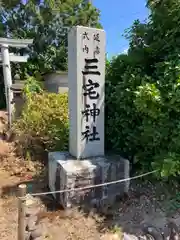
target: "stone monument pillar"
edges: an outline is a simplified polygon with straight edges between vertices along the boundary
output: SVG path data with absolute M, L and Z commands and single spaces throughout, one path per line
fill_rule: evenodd
M 70 129 L 69 148 L 70 154 L 78 159 L 82 159 L 99 156 L 104 156 L 104 96 L 105 74 L 105 32 L 104 30 L 85 27 L 75 27 L 70 31 L 68 40 L 69 44 L 68 55 L 68 76 L 69 98 L 70 122 Z
M 129 177 L 129 161 L 124 159 L 119 156 L 105 156 L 104 151 L 104 105 L 105 71 L 105 30 L 79 26 L 71 28 L 68 38 L 68 75 L 70 124 L 69 145 L 69 152 L 49 152 L 49 186 L 51 191 L 76 188 L 80 188 L 122 179 Z M 113 202 L 116 197 L 128 191 L 129 182 L 120 183 L 91 189 L 54 194 L 54 196 L 61 205 L 65 208 L 78 204 L 82 204 L 96 202 L 100 202 L 105 199 Z

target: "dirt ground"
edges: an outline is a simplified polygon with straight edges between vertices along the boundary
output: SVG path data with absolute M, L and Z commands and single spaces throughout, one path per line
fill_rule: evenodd
M 144 179 L 139 181 L 135 181 L 131 183 L 129 195 L 127 199 L 117 201 L 109 211 L 100 215 L 96 213 L 92 212 L 87 213 L 73 209 L 66 211 L 57 209 L 56 205 L 51 196 L 34 197 L 32 201 L 41 207 L 41 214 L 38 219 L 44 228 L 45 233 L 42 239 L 65 240 L 82 240 L 86 239 L 89 240 L 100 239 L 108 240 L 118 239 L 111 233 L 110 229 L 120 229 L 133 237 L 141 235 L 141 227 L 146 223 L 153 225 L 163 231 L 166 224 L 169 219 L 173 219 L 173 221 L 180 225 L 180 216 L 179 212 L 180 206 L 180 197 L 178 200 L 178 186 L 168 186 L 161 182 L 155 184 Z M 28 192 L 42 192 L 47 190 L 46 185 L 44 168 L 41 163 L 34 163 L 17 157 L 15 151 L 14 143 L 9 143 L 2 139 L 0 142 L 0 225 L 0 240 L 12 240 L 17 239 L 17 213 L 18 209 L 17 190 L 17 186 L 21 183 L 27 183 L 28 188 Z M 0 133 L 3 128 L 4 122 L 1 120 L 5 118 L 0 112 Z

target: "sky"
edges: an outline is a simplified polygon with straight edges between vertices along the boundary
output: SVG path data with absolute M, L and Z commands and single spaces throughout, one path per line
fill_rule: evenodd
M 148 11 L 145 6 L 146 2 L 146 0 L 92 0 L 94 6 L 95 5 L 101 12 L 101 23 L 103 27 L 106 32 L 106 42 L 107 40 L 106 48 L 108 56 L 109 59 L 113 56 L 123 52 L 126 52 L 128 48 L 128 41 L 122 36 L 124 32 L 124 30 L 130 27 L 135 19 L 145 20 L 146 19 L 148 15 Z

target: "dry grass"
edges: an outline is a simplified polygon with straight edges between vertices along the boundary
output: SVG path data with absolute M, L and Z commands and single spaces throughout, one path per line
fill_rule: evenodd
M 33 162 L 29 160 L 26 160 L 17 156 L 16 153 L 16 149 L 13 143 L 9 143 L 2 140 L 0 140 L 0 154 L 1 168 L 2 168 L 7 171 L 11 175 L 21 176 L 21 177 L 26 175 L 27 174 L 32 175 L 32 176 L 38 172 L 40 172 L 43 166 L 43 165 L 38 162 Z

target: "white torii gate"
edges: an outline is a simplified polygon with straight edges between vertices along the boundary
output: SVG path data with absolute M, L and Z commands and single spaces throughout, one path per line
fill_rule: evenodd
M 11 104 L 13 99 L 13 93 L 10 89 L 12 85 L 12 79 L 10 62 L 27 62 L 28 56 L 20 56 L 12 54 L 9 53 L 9 47 L 24 48 L 26 48 L 28 45 L 33 43 L 33 39 L 16 39 L 0 38 L 0 49 L 1 47 L 0 61 L 2 61 L 3 70 L 4 82 L 5 88 L 6 102 L 8 113 L 8 120 L 9 126 L 11 126 L 12 106 Z

